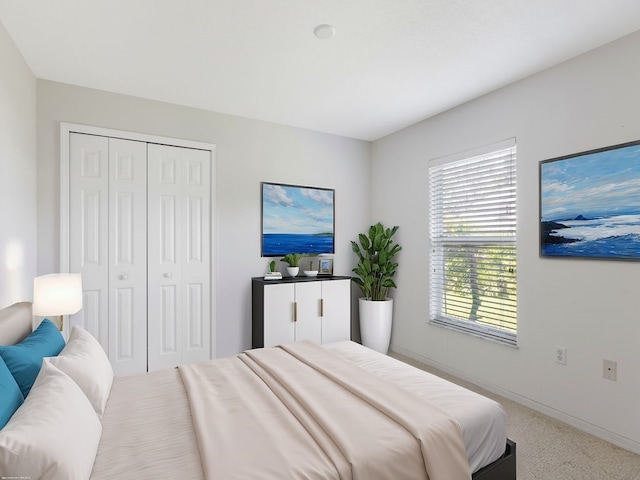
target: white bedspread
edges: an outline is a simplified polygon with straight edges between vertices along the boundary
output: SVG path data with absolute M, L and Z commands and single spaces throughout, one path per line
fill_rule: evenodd
M 490 399 L 424 371 L 350 341 L 345 341 L 324 345 L 323 347 L 340 354 L 361 367 L 413 393 L 419 397 L 435 403 L 459 423 L 462 429 L 463 439 L 471 471 L 474 472 L 498 459 L 504 454 L 507 435 L 507 425 L 506 414 L 500 404 Z
M 392 385 L 340 356 L 308 341 L 274 348 L 252 350 L 229 361 L 222 367 L 217 363 L 183 365 L 180 369 L 189 397 L 206 479 L 290 478 L 393 480 L 465 480 L 471 477 L 459 425 L 438 407 Z
M 185 389 L 177 369 L 168 369 L 141 375 L 116 378 L 103 419 L 103 432 L 92 474 L 91 480 L 123 480 L 187 478 L 191 480 L 203 480 L 204 476 Z M 491 400 L 391 358 L 365 348 L 352 342 L 340 342 L 323 346 L 383 378 L 434 402 L 460 424 L 471 470 L 474 471 L 500 457 L 504 451 L 506 436 L 506 418 L 500 406 Z M 254 439 L 256 446 L 283 441 L 267 424 L 262 434 Z M 236 375 L 231 358 L 212 361 L 226 375 Z M 238 406 L 231 398 L 219 398 L 233 413 Z M 252 423 L 252 414 L 248 412 L 237 428 L 242 428 L 243 422 Z M 251 403 L 258 408 L 269 408 L 257 398 Z M 298 448 L 294 437 L 289 455 L 295 453 Z M 320 469 L 314 478 L 323 478 L 324 470 Z M 329 461 L 325 471 L 336 471 Z M 240 397 L 248 394 L 240 390 L 234 394 Z M 219 428 L 217 422 L 210 428 Z

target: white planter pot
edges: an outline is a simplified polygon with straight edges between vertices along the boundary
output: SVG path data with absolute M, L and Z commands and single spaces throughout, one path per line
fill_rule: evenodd
M 288 266 L 290 267 L 286 267 L 287 272 L 290 277 L 294 277 L 298 275 L 299 271 L 299 267 L 292 267 Z
M 386 354 L 389 348 L 392 322 L 393 306 L 393 300 L 389 298 L 384 301 L 371 301 L 364 298 L 359 298 L 359 316 L 362 344 L 367 347 L 382 353 Z

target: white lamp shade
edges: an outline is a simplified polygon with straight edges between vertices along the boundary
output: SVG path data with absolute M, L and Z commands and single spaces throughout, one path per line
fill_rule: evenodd
M 73 314 L 79 311 L 82 307 L 82 287 L 81 274 L 74 274 L 61 273 L 45 275 L 34 278 L 34 296 L 32 308 L 33 315 L 38 316 L 57 316 Z

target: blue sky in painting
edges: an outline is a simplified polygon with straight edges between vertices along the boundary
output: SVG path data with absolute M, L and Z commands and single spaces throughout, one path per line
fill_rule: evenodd
M 295 187 L 283 185 L 263 184 L 263 233 L 267 234 L 274 233 L 301 234 L 333 233 L 333 200 L 334 192 L 330 190 L 324 190 L 300 187 Z
M 604 216 L 640 213 L 640 144 L 627 147 L 584 155 L 573 158 L 545 163 L 541 164 L 542 179 L 541 190 L 542 220 L 562 220 L 582 215 L 586 217 Z

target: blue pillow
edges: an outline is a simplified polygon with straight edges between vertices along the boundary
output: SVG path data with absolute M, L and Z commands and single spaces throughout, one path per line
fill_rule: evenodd
M 12 346 L 0 346 L 0 355 L 20 388 L 22 395 L 26 398 L 42 366 L 43 357 L 57 356 L 65 345 L 63 337 L 57 327 L 49 319 L 44 319 L 38 327 L 20 343 Z
M 19 387 L 4 361 L 0 357 L 0 429 L 2 429 L 7 423 L 14 413 L 20 406 L 23 403 L 24 399 Z

